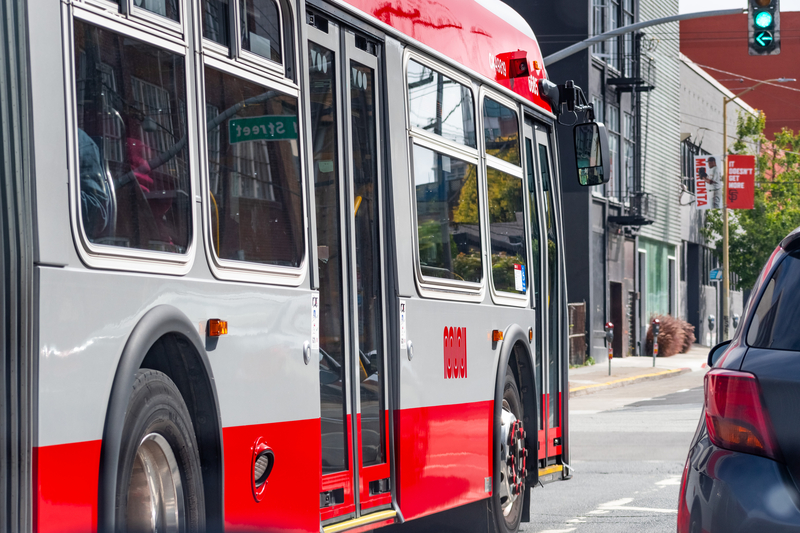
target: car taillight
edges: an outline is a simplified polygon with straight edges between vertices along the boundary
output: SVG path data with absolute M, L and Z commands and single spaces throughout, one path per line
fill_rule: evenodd
M 764 456 L 779 461 L 780 454 L 769 417 L 761 402 L 760 387 L 754 374 L 723 369 L 713 369 L 705 375 L 705 409 L 706 423 L 711 441 L 720 448 Z

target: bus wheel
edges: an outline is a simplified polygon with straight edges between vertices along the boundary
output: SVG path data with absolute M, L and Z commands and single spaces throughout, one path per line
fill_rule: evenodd
M 130 533 L 148 532 L 183 533 L 201 532 L 205 530 L 205 508 L 200 461 L 192 421 L 186 405 L 177 388 L 168 376 L 155 370 L 142 369 L 136 375 L 123 430 L 116 490 L 116 527 L 118 531 Z
M 527 473 L 525 441 L 525 433 L 522 423 L 524 413 L 521 398 L 513 374 L 509 368 L 505 378 L 501 417 L 501 439 L 499 500 L 502 519 L 497 521 L 502 533 L 518 531 L 521 518 L 524 498 L 525 480 Z

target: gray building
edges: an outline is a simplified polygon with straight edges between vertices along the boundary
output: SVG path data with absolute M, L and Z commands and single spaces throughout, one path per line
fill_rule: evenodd
M 695 332 L 698 343 L 710 346 L 720 342 L 721 299 L 718 284 L 710 281 L 709 271 L 720 266 L 712 252 L 715 242 L 707 242 L 700 230 L 705 222 L 705 212 L 696 209 L 693 159 L 695 155 L 723 154 L 723 97 L 733 98 L 733 94 L 700 67 L 681 53 L 680 60 L 680 138 L 683 184 L 683 190 L 680 197 L 681 257 L 679 312 L 680 316 L 695 326 Z M 739 99 L 728 104 L 728 142 L 729 148 L 736 139 L 736 119 L 743 114 L 755 115 L 757 111 Z M 731 291 L 731 317 L 742 314 L 742 294 L 738 291 Z M 749 150 L 754 154 L 758 147 L 752 146 Z
M 603 187 L 587 188 L 579 187 L 570 153 L 563 160 L 566 252 L 569 297 L 571 302 L 585 302 L 588 351 L 596 360 L 606 355 L 603 325 L 609 321 L 615 324 L 614 356 L 641 355 L 647 326 L 653 314 L 678 314 L 678 269 L 681 240 L 681 215 L 678 203 L 681 185 L 681 158 L 675 147 L 680 138 L 680 82 L 678 22 L 606 41 L 547 67 L 550 79 L 558 84 L 570 79 L 583 89 L 588 99 L 593 102 L 599 119 L 608 127 L 613 170 L 611 181 Z M 535 0 L 505 0 L 528 20 L 538 37 L 545 56 L 591 36 L 639 21 L 678 14 L 678 0 L 585 0 L 566 2 Z M 561 145 L 572 145 L 572 128 L 562 127 L 559 132 Z

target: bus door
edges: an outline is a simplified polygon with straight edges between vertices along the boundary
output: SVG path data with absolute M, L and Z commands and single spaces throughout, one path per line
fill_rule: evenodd
M 562 355 L 561 337 L 560 290 L 559 245 L 555 207 L 555 199 L 552 153 L 549 132 L 545 125 L 526 118 L 524 131 L 526 167 L 530 197 L 531 215 L 534 291 L 533 305 L 536 309 L 535 371 L 537 395 L 539 458 L 541 466 L 555 463 L 562 450 L 562 407 L 561 363 Z
M 385 296 L 380 235 L 382 210 L 381 167 L 378 58 L 381 50 L 379 43 L 311 9 L 307 20 L 311 148 L 316 206 L 320 307 L 321 467 L 320 510 L 323 526 L 392 507 L 390 471 L 384 303 Z

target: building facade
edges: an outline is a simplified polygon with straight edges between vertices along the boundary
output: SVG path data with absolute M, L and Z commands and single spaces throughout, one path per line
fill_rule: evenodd
M 721 342 L 721 297 L 719 283 L 710 281 L 709 274 L 711 270 L 721 266 L 712 252 L 715 243 L 707 240 L 701 231 L 705 222 L 705 211 L 697 210 L 695 199 L 695 180 L 693 160 L 695 155 L 723 154 L 723 99 L 735 96 L 706 71 L 681 53 L 680 60 L 680 150 L 683 181 L 680 199 L 681 254 L 679 315 L 694 326 L 698 343 L 711 346 Z M 728 146 L 732 146 L 736 139 L 736 125 L 738 117 L 743 114 L 754 115 L 758 112 L 742 100 L 736 100 L 728 104 L 727 126 Z M 742 292 L 733 290 L 731 296 L 731 316 L 735 324 L 742 311 Z M 749 151 L 754 154 L 758 146 L 751 146 Z
M 579 186 L 573 161 L 564 160 L 564 195 L 569 301 L 586 304 L 587 353 L 597 360 L 606 354 L 604 323 L 615 324 L 614 356 L 643 355 L 647 328 L 654 314 L 679 314 L 680 287 L 678 281 L 681 244 L 681 217 L 678 201 L 681 185 L 681 159 L 675 147 L 680 137 L 680 92 L 679 43 L 677 38 L 662 38 L 665 34 L 677 36 L 679 29 L 677 22 L 608 40 L 546 67 L 551 79 L 560 83 L 572 78 L 594 105 L 598 119 L 608 126 L 612 168 L 611 182 L 601 187 L 587 188 Z M 678 14 L 678 0 L 585 0 L 570 3 L 521 0 L 508 0 L 529 22 L 539 37 L 545 57 L 574 43 L 615 28 L 646 20 Z M 562 127 L 559 133 L 562 146 L 572 144 L 572 128 Z

